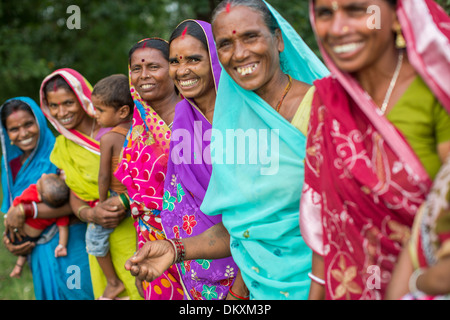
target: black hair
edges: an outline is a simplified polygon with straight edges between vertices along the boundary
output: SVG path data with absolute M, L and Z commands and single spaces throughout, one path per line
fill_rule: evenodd
M 208 51 L 208 45 L 206 36 L 204 31 L 202 27 L 196 22 L 192 20 L 186 20 L 179 24 L 172 33 L 169 40 L 169 46 L 172 41 L 181 36 L 184 32 L 186 29 L 186 34 L 190 35 L 197 39 L 203 44 L 204 48 Z
M 272 34 L 275 34 L 275 31 L 280 28 L 277 22 L 267 6 L 262 0 L 224 0 L 218 4 L 218 6 L 214 10 L 212 15 L 211 24 L 215 24 L 214 23 L 218 15 L 226 9 L 228 5 L 235 6 L 245 6 L 261 14 L 262 17 L 267 27 L 268 27 Z
M 64 78 L 60 75 L 56 75 L 49 80 L 48 80 L 43 89 L 44 93 L 46 94 L 49 92 L 56 91 L 56 90 L 61 88 L 66 90 L 70 92 L 73 92 L 72 88 L 69 85 Z
M 1 122 L 4 128 L 6 128 L 6 121 L 9 116 L 13 113 L 20 110 L 27 112 L 33 116 L 35 119 L 35 116 L 30 106 L 26 103 L 22 101 L 17 99 L 14 99 L 9 101 L 4 104 L 1 110 Z
M 168 61 L 169 61 L 169 44 L 165 41 L 162 39 L 157 38 L 153 38 L 151 39 L 147 39 L 137 43 L 131 48 L 128 55 L 129 63 L 131 63 L 131 59 L 132 55 L 137 49 L 142 48 L 150 48 L 159 50 L 162 54 L 163 57 Z
M 98 98 L 107 106 L 111 106 L 116 110 L 120 109 L 122 106 L 127 105 L 130 107 L 130 116 L 133 112 L 134 102 L 130 92 L 129 83 L 128 77 L 123 74 L 115 74 L 99 80 L 94 87 L 92 92 L 92 96 L 96 96 Z
M 58 208 L 65 204 L 69 201 L 70 190 L 66 183 L 60 177 L 56 175 L 51 174 L 46 177 L 44 184 L 43 182 L 41 187 L 45 189 L 41 191 L 43 194 L 42 198 L 42 202 L 53 208 Z

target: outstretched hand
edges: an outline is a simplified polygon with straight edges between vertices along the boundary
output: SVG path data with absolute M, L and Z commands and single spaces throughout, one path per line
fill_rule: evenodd
M 175 254 L 173 246 L 168 241 L 160 240 L 146 242 L 142 248 L 138 251 L 129 259 L 125 262 L 125 269 L 140 280 L 150 282 L 162 275 L 164 271 L 168 269 L 173 263 Z

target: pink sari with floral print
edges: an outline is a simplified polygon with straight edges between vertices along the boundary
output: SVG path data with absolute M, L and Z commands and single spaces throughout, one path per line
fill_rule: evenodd
M 311 112 L 305 164 L 305 181 L 301 204 L 300 224 L 305 240 L 312 249 L 324 258 L 326 299 L 382 299 L 398 255 L 405 241 L 409 239 L 414 217 L 430 189 L 431 181 L 419 160 L 400 132 L 383 116 L 378 113 L 375 104 L 351 75 L 341 72 L 321 47 L 324 59 L 334 75 L 315 82 L 316 90 Z M 440 39 L 448 38 L 448 16 L 431 0 L 399 1 L 397 11 L 407 43 L 408 59 L 442 104 L 449 110 L 450 87 L 448 86 L 450 53 L 448 39 L 445 45 Z M 311 3 L 311 20 L 314 27 L 313 3 Z M 431 30 L 435 33 L 425 34 L 424 30 Z
M 171 131 L 169 127 L 151 107 L 147 102 L 142 99 L 130 80 L 130 91 L 135 103 L 132 126 L 127 136 L 119 164 L 114 175 L 127 189 L 131 202 L 130 206 L 132 216 L 135 220 L 135 226 L 138 238 L 138 246 L 139 250 L 146 242 L 165 238 L 159 214 L 162 209 L 162 204 L 170 141 Z M 182 300 L 184 295 L 179 274 L 175 266 L 170 266 L 161 276 L 150 283 L 146 281 L 142 282 L 145 300 Z

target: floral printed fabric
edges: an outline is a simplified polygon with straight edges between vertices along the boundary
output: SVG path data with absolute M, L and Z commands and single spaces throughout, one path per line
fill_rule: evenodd
M 176 132 L 189 132 L 181 141 L 172 139 L 170 149 L 175 150 L 182 145 L 180 152 L 171 151 L 171 156 L 168 163 L 167 176 L 165 183 L 161 216 L 163 227 L 168 238 L 182 238 L 191 237 L 199 234 L 222 221 L 222 216 L 208 217 L 200 209 L 211 175 L 212 168 L 209 159 L 205 159 L 210 142 L 207 132 L 211 132 L 211 125 L 201 112 L 197 108 L 194 102 L 185 99 L 177 104 L 172 130 L 174 138 Z M 229 289 L 237 273 L 237 268 L 232 257 L 215 260 L 203 260 L 185 261 L 178 265 L 184 286 L 190 299 L 203 300 L 225 299 Z M 210 51 L 210 58 L 216 89 L 218 84 L 221 70 L 214 44 L 210 24 L 202 21 L 196 21 L 203 29 L 208 40 Z M 191 151 L 186 153 L 184 148 Z M 174 159 L 179 160 L 175 164 Z

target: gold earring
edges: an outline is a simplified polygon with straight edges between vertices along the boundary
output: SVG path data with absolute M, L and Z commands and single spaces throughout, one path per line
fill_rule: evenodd
M 401 49 L 407 48 L 406 47 L 406 42 L 401 30 L 401 28 L 402 27 L 398 26 L 395 31 L 396 31 L 396 48 Z
M 13 145 L 14 145 L 13 141 L 10 141 L 10 144 Z

